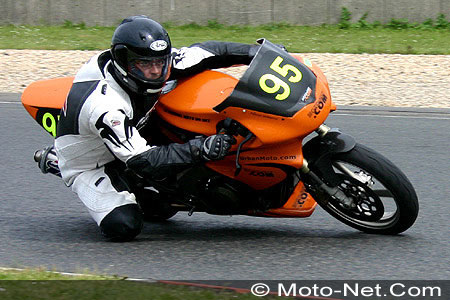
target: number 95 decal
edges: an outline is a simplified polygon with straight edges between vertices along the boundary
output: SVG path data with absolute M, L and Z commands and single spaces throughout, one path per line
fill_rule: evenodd
M 271 94 L 278 93 L 275 97 L 276 100 L 282 101 L 289 97 L 291 90 L 289 84 L 282 79 L 272 74 L 263 74 L 259 80 L 259 84 L 262 90 L 267 93 Z M 280 65 L 283 61 L 283 57 L 277 56 L 270 66 L 270 68 L 279 74 L 285 79 L 292 83 L 296 83 L 302 81 L 303 75 L 299 69 L 294 66 L 290 64 Z M 271 86 L 266 85 L 268 80 L 272 82 Z M 279 90 L 282 89 L 282 91 Z

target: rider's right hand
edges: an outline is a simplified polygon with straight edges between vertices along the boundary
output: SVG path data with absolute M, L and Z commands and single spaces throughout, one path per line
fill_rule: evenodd
M 224 134 L 216 134 L 206 138 L 203 144 L 202 151 L 202 155 L 204 159 L 208 161 L 211 160 L 219 160 L 224 158 L 228 153 L 232 145 L 236 143 L 236 141 L 234 137 L 230 135 Z
M 203 161 L 220 160 L 224 158 L 228 153 L 232 145 L 236 143 L 235 137 L 227 134 L 219 133 L 220 134 L 213 135 L 206 138 L 198 138 L 190 141 L 191 147 L 191 151 L 194 157 Z

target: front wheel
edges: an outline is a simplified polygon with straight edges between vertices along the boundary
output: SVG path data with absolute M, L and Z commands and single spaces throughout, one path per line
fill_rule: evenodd
M 320 198 L 318 202 L 321 207 L 336 218 L 349 226 L 368 233 L 389 234 L 398 234 L 410 228 L 417 218 L 419 207 L 416 192 L 408 179 L 398 167 L 380 154 L 371 149 L 360 144 L 356 144 L 354 148 L 348 152 L 335 154 L 330 160 L 338 183 L 337 188 L 345 194 L 350 203 L 343 203 L 335 197 L 318 193 L 312 189 L 313 196 Z

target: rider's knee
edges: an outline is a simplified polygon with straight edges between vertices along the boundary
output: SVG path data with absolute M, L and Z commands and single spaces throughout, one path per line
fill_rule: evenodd
M 116 241 L 121 242 L 129 241 L 133 239 L 141 232 L 143 225 L 143 220 L 142 213 L 140 209 L 137 204 L 128 204 L 116 208 L 107 215 L 105 217 L 100 224 L 101 231 L 103 235 L 112 241 Z

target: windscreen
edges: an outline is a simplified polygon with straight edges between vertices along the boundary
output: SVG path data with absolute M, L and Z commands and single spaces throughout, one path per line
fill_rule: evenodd
M 242 77 L 229 97 L 213 109 L 219 112 L 229 107 L 236 107 L 243 108 L 280 116 L 291 117 L 303 107 L 307 104 L 315 101 L 315 95 L 316 77 L 310 69 L 281 48 L 266 40 L 264 40 L 259 50 L 250 64 L 247 70 Z

